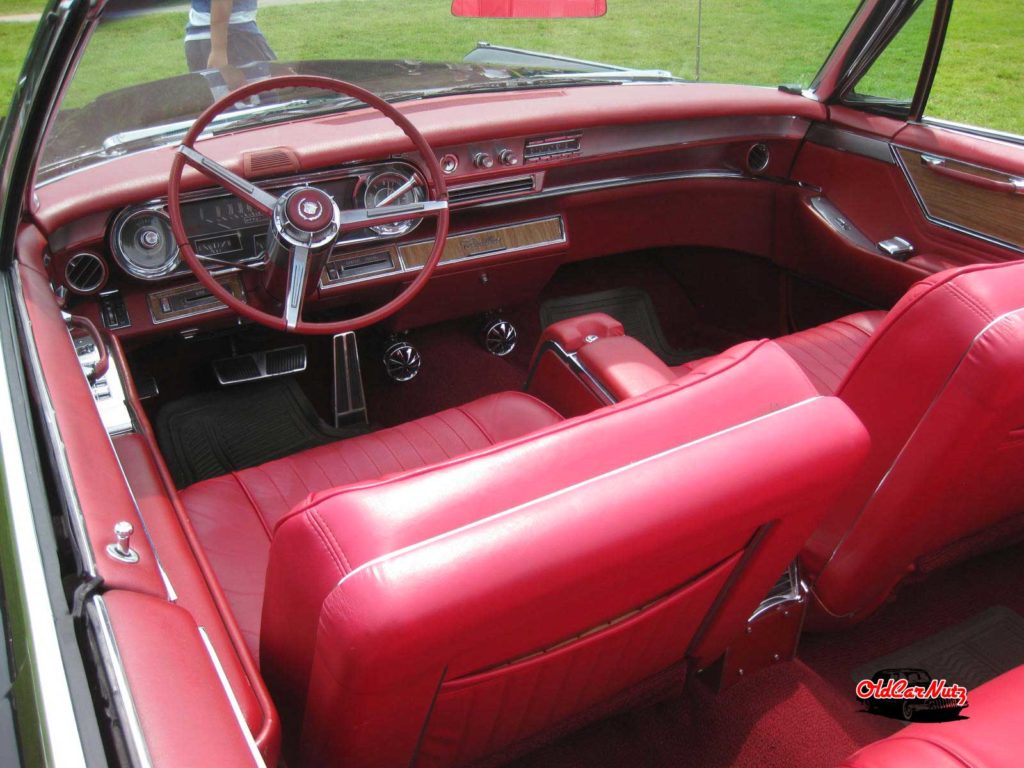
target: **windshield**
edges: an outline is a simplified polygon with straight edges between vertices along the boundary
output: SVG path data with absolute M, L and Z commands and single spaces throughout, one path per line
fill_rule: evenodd
M 484 19 L 453 16 L 448 0 L 176 0 L 110 0 L 65 94 L 43 151 L 39 182 L 109 158 L 174 142 L 212 101 L 245 82 L 288 73 L 325 75 L 355 83 L 393 101 L 437 96 L 462 91 L 585 86 L 608 83 L 705 81 L 805 86 L 811 81 L 858 4 L 858 0 L 830 0 L 808 4 L 805 0 L 608 0 L 606 15 L 590 19 Z M 357 105 L 324 93 L 274 93 L 237 104 L 212 129 L 218 131 Z

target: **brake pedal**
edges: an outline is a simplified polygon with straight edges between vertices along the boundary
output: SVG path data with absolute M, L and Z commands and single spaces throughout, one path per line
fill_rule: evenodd
M 265 351 L 246 353 L 213 361 L 214 372 L 219 383 L 224 386 L 233 385 L 298 373 L 305 370 L 307 366 L 307 351 L 304 344 Z

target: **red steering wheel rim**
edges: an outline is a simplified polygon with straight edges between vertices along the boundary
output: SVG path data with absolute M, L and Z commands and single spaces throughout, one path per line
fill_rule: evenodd
M 293 328 L 288 327 L 285 317 L 260 310 L 237 298 L 219 283 L 202 264 L 192 248 L 183 224 L 180 207 L 181 177 L 187 161 L 180 151 L 175 153 L 168 183 L 168 212 L 172 231 L 182 259 L 203 286 L 227 306 L 243 317 L 274 329 L 305 334 L 337 334 L 360 329 L 384 320 L 409 303 L 424 287 L 440 261 L 447 237 L 449 222 L 449 211 L 447 207 L 437 212 L 433 248 L 429 258 L 413 281 L 388 302 L 375 310 L 357 317 L 328 323 L 308 322 L 300 318 Z M 419 153 L 426 172 L 425 177 L 428 189 L 428 200 L 447 201 L 447 191 L 440 165 L 433 149 L 411 121 L 393 106 L 369 91 L 347 82 L 319 76 L 285 75 L 247 84 L 216 101 L 199 116 L 181 141 L 181 147 L 192 148 L 196 140 L 217 115 L 227 107 L 256 94 L 281 88 L 296 87 L 320 88 L 354 98 L 385 115 L 403 131 Z

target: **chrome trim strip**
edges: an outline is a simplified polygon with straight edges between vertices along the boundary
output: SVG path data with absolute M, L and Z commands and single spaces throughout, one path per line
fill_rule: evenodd
M 894 163 L 889 141 L 834 127 L 830 125 L 816 122 L 812 124 L 806 136 L 807 140 L 817 145 L 862 156 L 890 164 Z
M 205 646 L 230 705 L 253 759 L 253 763 L 260 768 L 266 768 L 266 764 L 260 751 L 244 718 L 241 708 L 230 684 L 218 655 L 204 627 L 199 626 L 198 631 Z
M 638 467 L 655 461 L 750 425 L 774 418 L 784 413 L 807 405 L 824 397 L 817 395 L 777 410 L 673 447 L 552 492 L 481 519 L 374 558 L 364 563 L 342 576 L 336 584 L 336 588 L 342 586 L 345 582 L 359 573 L 377 566 L 392 558 L 417 550 L 493 521 L 572 492 L 578 489 L 605 479 L 615 477 Z
M 575 373 L 583 379 L 585 384 L 600 398 L 604 400 L 606 405 L 614 404 L 618 401 L 590 371 L 583 366 L 580 362 L 576 353 L 570 353 L 554 340 L 548 340 L 541 346 L 536 355 L 528 375 L 524 391 L 528 390 L 540 363 L 541 358 L 545 352 L 552 352 Z
M 86 766 L 86 758 L 74 710 L 51 604 L 30 497 L 25 467 L 21 453 L 8 376 L 8 353 L 0 347 L 0 454 L 3 464 L 3 487 L 13 539 L 12 543 L 24 602 L 26 627 L 24 638 L 32 659 L 22 670 L 23 674 L 31 674 L 40 716 L 36 735 L 43 744 L 48 758 L 56 765 L 69 767 Z M 7 584 L 6 588 L 11 591 L 16 584 Z
M 74 483 L 52 400 L 43 374 L 24 295 L 22 280 L 18 269 L 13 269 L 14 296 L 24 341 L 23 346 L 30 365 L 31 379 L 48 439 L 67 509 L 70 527 L 85 574 L 91 577 L 97 576 L 96 557 L 85 524 L 84 516 Z
M 891 145 L 891 151 L 896 163 L 900 168 L 926 220 L 935 225 L 984 242 L 1019 253 L 1024 253 L 1024 245 L 1018 245 L 937 217 L 931 214 L 906 165 L 897 149 L 905 149 L 923 156 L 927 154 L 918 149 L 902 145 Z M 1009 179 L 1011 175 L 1001 171 L 986 168 L 952 158 L 946 158 L 939 156 L 927 155 L 932 158 L 939 160 L 950 160 L 1006 175 Z
M 153 765 L 139 717 L 127 679 L 126 673 L 113 630 L 108 611 L 102 596 L 96 594 L 86 606 L 86 610 L 96 630 L 97 647 L 102 658 L 108 681 L 111 687 L 110 693 L 125 735 L 125 743 L 130 753 L 135 768 L 149 768 Z
M 785 181 L 772 177 L 755 177 L 736 171 L 727 171 L 711 169 L 675 172 L 611 178 L 547 188 L 537 193 L 504 200 L 483 202 L 473 207 L 486 208 L 563 196 L 639 185 L 690 180 L 724 180 L 753 181 L 782 183 Z

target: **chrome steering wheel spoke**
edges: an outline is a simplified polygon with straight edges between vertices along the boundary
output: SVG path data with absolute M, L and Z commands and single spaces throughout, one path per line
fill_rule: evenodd
M 177 149 L 187 164 L 199 171 L 209 178 L 237 195 L 266 215 L 271 215 L 278 198 L 257 186 L 189 146 L 182 145 Z
M 361 229 L 431 216 L 437 216 L 448 209 L 448 202 L 444 200 L 430 200 L 411 204 L 398 206 L 387 205 L 376 208 L 369 209 L 363 208 L 341 210 L 341 227 L 345 230 Z
M 296 327 L 301 316 L 306 290 L 306 286 L 310 257 L 310 252 L 308 246 L 295 246 L 291 253 L 288 268 L 288 276 L 283 310 L 283 314 L 288 330 L 292 330 Z

